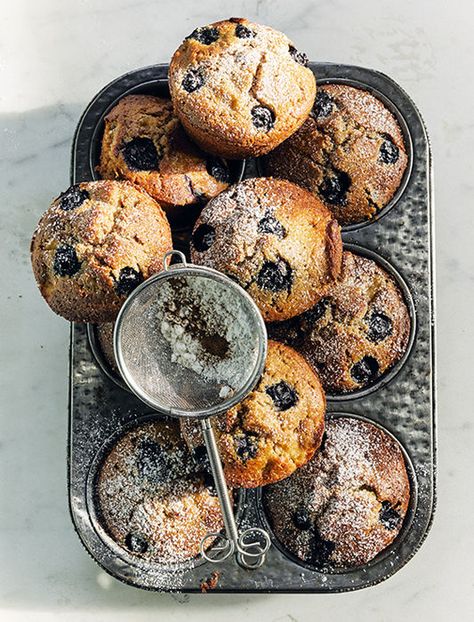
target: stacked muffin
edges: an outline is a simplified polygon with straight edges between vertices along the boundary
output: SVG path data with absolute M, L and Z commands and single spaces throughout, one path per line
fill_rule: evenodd
M 396 193 L 407 167 L 407 151 L 398 121 L 380 100 L 366 91 L 342 84 L 329 84 L 318 88 L 306 57 L 284 34 L 247 20 L 234 18 L 195 29 L 174 53 L 169 70 L 170 99 L 142 94 L 125 96 L 105 115 L 98 181 L 83 181 L 60 195 L 41 218 L 31 245 L 33 269 L 42 295 L 54 312 L 71 321 L 98 324 L 99 343 L 113 373 L 117 374 L 112 343 L 113 323 L 126 297 L 145 279 L 162 269 L 164 257 L 184 228 L 188 230 L 191 261 L 226 273 L 252 296 L 266 321 L 271 339 L 265 369 L 257 387 L 239 404 L 213 423 L 228 484 L 245 488 L 268 486 L 268 512 L 279 540 L 304 562 L 319 565 L 318 559 L 338 565 L 363 564 L 389 544 L 400 528 L 408 505 L 409 486 L 402 454 L 385 433 L 355 420 L 329 423 L 324 443 L 326 393 L 345 394 L 374 384 L 405 355 L 410 333 L 410 316 L 397 282 L 373 260 L 342 250 L 341 226 L 374 219 Z M 128 553 L 160 563 L 183 562 L 199 554 L 195 546 L 206 532 L 223 527 L 200 430 L 188 421 L 179 430 L 168 423 L 145 424 L 121 438 L 103 462 L 97 481 L 97 501 L 106 530 Z M 231 160 L 260 156 L 265 176 L 234 183 Z M 347 545 L 342 532 L 350 508 L 357 514 L 351 543 L 366 534 L 364 544 Z M 301 509 L 286 508 L 296 493 L 306 505 Z M 396 476 L 381 467 L 380 455 L 393 462 Z M 331 475 L 349 446 L 348 466 Z M 330 513 L 326 504 L 336 503 L 338 509 Z M 354 510 L 353 498 L 364 498 Z

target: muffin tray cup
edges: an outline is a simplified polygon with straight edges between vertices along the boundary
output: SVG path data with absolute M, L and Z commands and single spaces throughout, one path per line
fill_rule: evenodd
M 408 453 L 395 436 L 384 427 L 369 417 L 365 417 L 351 413 L 339 412 L 331 412 L 327 414 L 327 420 L 333 419 L 341 417 L 354 419 L 358 419 L 376 426 L 391 437 L 396 441 L 402 453 L 404 458 L 410 485 L 410 499 L 406 514 L 401 528 L 396 540 L 403 540 L 406 533 L 410 530 L 416 511 L 418 500 L 418 487 L 415 473 L 415 469 Z M 307 569 L 314 570 L 309 564 L 300 560 L 291 552 L 285 549 L 274 534 L 272 526 L 270 521 L 267 517 L 265 509 L 265 489 L 258 489 L 257 494 L 257 505 L 260 519 L 271 536 L 274 544 L 283 554 L 291 559 L 297 564 L 301 565 Z M 379 562 L 383 559 L 392 555 L 393 543 L 378 554 L 375 558 L 363 566 L 366 569 Z M 323 572 L 332 574 L 336 573 L 343 574 L 351 573 L 358 568 L 332 568 L 329 566 L 323 568 L 319 568 Z
M 359 67 L 327 63 L 309 63 L 319 83 L 341 81 L 367 89 L 384 101 L 397 117 L 404 133 L 410 160 L 402 185 L 393 200 L 373 221 L 343 228 L 343 239 L 346 248 L 375 259 L 394 276 L 404 293 L 412 319 L 410 343 L 406 356 L 374 385 L 351 394 L 328 397 L 328 417 L 342 413 L 361 417 L 383 427 L 399 441 L 406 457 L 412 492 L 409 510 L 400 533 L 391 545 L 365 566 L 333 570 L 311 568 L 284 550 L 272 534 L 273 544 L 262 567 L 253 571 L 244 570 L 232 559 L 213 566 L 200 558 L 174 567 L 165 567 L 138 559 L 113 542 L 101 527 L 94 500 L 94 481 L 104 453 L 114 439 L 130 426 L 154 415 L 128 391 L 102 355 L 95 336 L 94 326 L 71 324 L 68 465 L 69 506 L 74 526 L 87 551 L 105 571 L 128 584 L 151 590 L 198 592 L 202 582 L 214 572 L 219 572 L 215 592 L 266 592 L 337 593 L 372 586 L 390 577 L 407 563 L 424 541 L 431 525 L 435 505 L 436 465 L 436 405 L 435 394 L 432 190 L 430 148 L 424 124 L 413 102 L 395 82 L 382 73 Z M 131 93 L 167 95 L 167 65 L 155 65 L 126 74 L 105 87 L 93 100 L 79 121 L 72 147 L 71 183 L 95 179 L 104 115 L 122 97 Z M 269 528 L 262 501 L 262 490 L 241 490 L 236 500 L 238 521 L 244 526 L 254 525 Z M 245 177 L 258 175 L 258 162 L 248 159 L 245 168 Z M 243 162 L 233 162 L 230 167 L 236 182 L 243 177 Z M 175 237 L 177 247 L 185 246 L 189 228 L 183 226 Z

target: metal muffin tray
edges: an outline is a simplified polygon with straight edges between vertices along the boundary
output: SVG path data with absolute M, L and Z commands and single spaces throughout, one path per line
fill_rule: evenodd
M 400 190 L 391 203 L 372 221 L 343 229 L 345 246 L 373 258 L 392 273 L 404 292 L 412 318 L 413 326 L 409 350 L 404 360 L 372 387 L 349 395 L 328 397 L 328 417 L 339 413 L 354 414 L 382 426 L 398 440 L 404 450 L 412 486 L 412 499 L 402 530 L 393 543 L 366 566 L 345 570 L 323 571 L 308 567 L 286 552 L 272 534 L 273 543 L 264 565 L 258 570 L 244 570 L 232 559 L 214 567 L 200 558 L 171 569 L 141 561 L 112 542 L 99 523 L 91 487 L 103 456 L 110 443 L 132 425 L 150 418 L 149 410 L 122 386 L 101 354 L 93 328 L 78 324 L 71 324 L 68 477 L 70 512 L 76 530 L 87 551 L 104 570 L 124 582 L 146 589 L 191 592 L 201 591 L 201 584 L 215 571 L 219 572 L 215 592 L 276 592 L 325 593 L 349 591 L 374 585 L 390 577 L 407 563 L 424 541 L 431 525 L 435 504 L 436 464 L 436 406 L 435 395 L 432 191 L 430 147 L 423 122 L 413 102 L 395 82 L 382 73 L 359 67 L 326 63 L 309 63 L 319 82 L 341 81 L 367 89 L 383 100 L 398 118 L 405 136 L 410 162 Z M 95 97 L 82 116 L 72 142 L 71 183 L 95 179 L 104 115 L 122 96 L 132 93 L 167 95 L 167 65 L 155 65 L 129 73 L 108 85 Z M 244 524 L 266 526 L 261 489 L 239 492 L 239 521 Z M 256 163 L 250 159 L 245 167 L 245 177 L 258 174 Z M 243 167 L 238 161 L 231 166 L 235 181 L 242 177 Z M 177 243 L 182 244 L 186 237 L 178 235 Z

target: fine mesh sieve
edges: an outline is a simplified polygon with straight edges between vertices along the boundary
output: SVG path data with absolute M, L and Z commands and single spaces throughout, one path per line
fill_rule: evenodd
M 239 563 L 248 568 L 260 567 L 271 543 L 268 534 L 257 527 L 238 533 L 218 451 L 209 417 L 223 413 L 242 400 L 254 387 L 260 378 L 265 362 L 267 346 L 266 329 L 261 315 L 253 300 L 239 285 L 223 274 L 211 269 L 186 263 L 184 255 L 178 251 L 172 251 L 164 257 L 164 270 L 148 279 L 132 292 L 124 304 L 116 321 L 114 333 L 114 349 L 120 372 L 131 390 L 144 402 L 159 412 L 176 417 L 200 418 L 205 441 L 224 520 L 226 534 L 208 534 L 201 543 L 201 552 L 208 561 L 215 562 L 221 561 L 236 552 Z M 178 256 L 182 263 L 167 266 L 170 255 Z M 214 546 L 209 552 L 206 545 L 213 542 Z

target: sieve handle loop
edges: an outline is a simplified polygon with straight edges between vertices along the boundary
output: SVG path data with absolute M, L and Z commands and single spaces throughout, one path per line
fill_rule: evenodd
M 270 535 L 262 528 L 252 527 L 240 533 L 238 542 L 237 557 L 238 564 L 247 569 L 256 569 L 262 566 L 265 560 L 265 555 L 271 545 Z
M 264 563 L 266 553 L 270 547 L 271 541 L 267 532 L 259 528 L 250 528 L 239 535 L 234 515 L 232 502 L 228 490 L 220 457 L 210 419 L 201 419 L 201 425 L 211 467 L 215 485 L 221 508 L 225 529 L 225 536 L 221 534 L 209 534 L 201 540 L 201 553 L 206 560 L 215 563 L 223 561 L 235 552 L 239 564 L 246 569 L 257 569 Z M 207 544 L 216 543 L 210 551 L 206 551 Z
M 215 532 L 213 533 L 209 533 L 201 540 L 201 553 L 206 561 L 213 563 L 223 562 L 234 553 L 235 548 L 233 542 L 227 538 L 224 534 Z
M 180 263 L 184 266 L 188 265 L 187 264 L 186 258 L 184 254 L 180 251 L 176 250 L 173 249 L 173 250 L 166 252 L 163 258 L 163 267 L 164 271 L 168 270 L 170 266 L 170 261 L 168 261 L 168 259 L 174 256 L 179 257 L 180 261 Z

